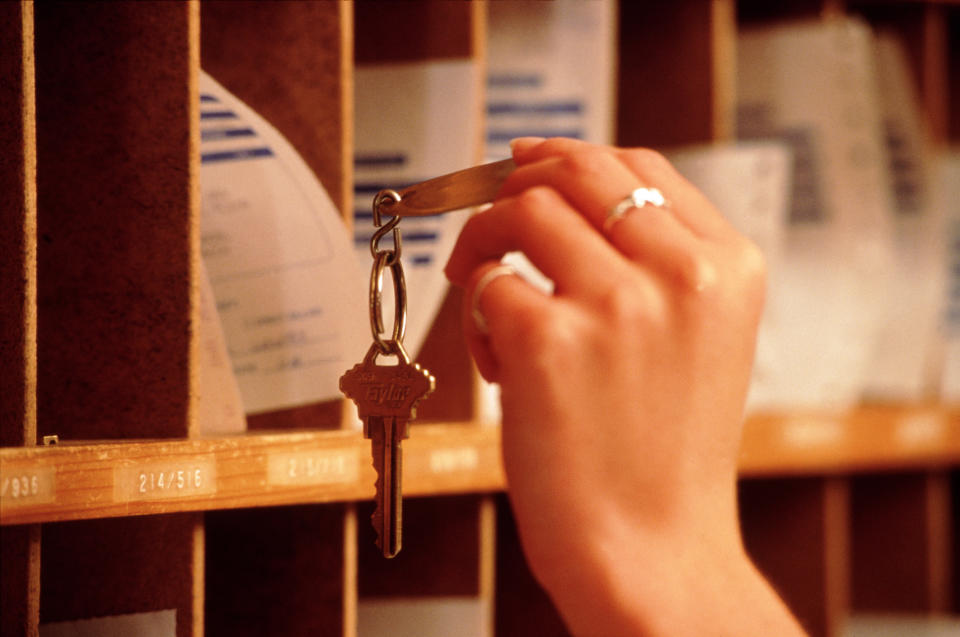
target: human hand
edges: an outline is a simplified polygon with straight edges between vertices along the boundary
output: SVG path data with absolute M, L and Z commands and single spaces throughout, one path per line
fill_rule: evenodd
M 501 385 L 504 466 L 520 536 L 532 570 L 554 598 L 574 632 L 613 635 L 636 625 L 583 597 L 585 591 L 605 600 L 654 600 L 696 567 L 745 562 L 737 521 L 736 470 L 743 409 L 766 284 L 762 254 L 660 155 L 645 149 L 614 149 L 566 139 L 525 139 L 513 144 L 516 166 L 492 206 L 467 221 L 446 268 L 450 281 L 467 289 L 464 325 L 469 347 L 483 376 Z M 470 304 L 477 283 L 508 251 L 520 250 L 556 284 L 553 296 L 545 295 L 514 275 L 489 279 L 477 300 L 488 332 L 477 329 Z M 656 187 L 664 194 L 669 206 L 633 209 L 605 226 L 608 211 L 638 186 Z M 676 568 L 678 560 L 690 562 L 691 569 Z

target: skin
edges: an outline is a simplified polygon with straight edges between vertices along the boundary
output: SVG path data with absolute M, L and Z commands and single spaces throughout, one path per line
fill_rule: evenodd
M 503 456 L 512 506 L 529 565 L 576 635 L 802 635 L 802 630 L 747 557 L 741 541 L 736 500 L 736 468 L 745 399 L 764 296 L 765 272 L 761 253 L 658 153 L 644 149 L 615 149 L 572 140 L 517 139 L 512 147 L 517 165 L 492 206 L 467 221 L 446 268 L 450 282 L 465 288 L 464 326 L 469 348 L 483 377 L 502 386 Z M 489 331 L 479 332 L 469 307 L 477 281 L 508 251 L 520 250 L 556 284 L 553 296 L 544 295 L 516 276 L 497 276 L 483 289 L 479 304 Z M 645 206 L 604 227 L 607 211 L 639 185 L 658 187 L 670 204 L 665 208 Z

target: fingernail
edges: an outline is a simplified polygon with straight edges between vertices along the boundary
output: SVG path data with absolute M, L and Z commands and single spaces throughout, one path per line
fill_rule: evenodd
M 544 137 L 529 136 L 525 137 L 520 137 L 510 140 L 509 145 L 512 152 L 516 150 L 516 146 L 521 144 L 531 146 L 538 144 L 547 140 Z

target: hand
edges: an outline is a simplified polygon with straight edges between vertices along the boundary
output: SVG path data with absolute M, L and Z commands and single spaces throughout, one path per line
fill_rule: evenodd
M 464 325 L 469 347 L 484 378 L 501 384 L 504 464 L 520 536 L 532 570 L 552 596 L 572 629 L 579 634 L 630 634 L 641 624 L 652 633 L 672 604 L 682 614 L 685 600 L 708 581 L 722 589 L 732 576 L 744 581 L 757 576 L 743 553 L 737 517 L 736 470 L 743 409 L 765 289 L 764 261 L 757 248 L 733 229 L 717 210 L 654 151 L 616 149 L 565 139 L 525 139 L 514 143 L 515 169 L 491 207 L 468 220 L 446 268 L 449 279 L 467 290 Z M 553 296 L 545 295 L 514 275 L 491 279 L 478 299 L 488 332 L 478 330 L 470 307 L 475 285 L 508 251 L 520 250 L 556 284 Z M 605 226 L 608 211 L 638 186 L 657 187 L 669 204 L 634 209 Z M 711 622 L 701 634 L 717 634 Z

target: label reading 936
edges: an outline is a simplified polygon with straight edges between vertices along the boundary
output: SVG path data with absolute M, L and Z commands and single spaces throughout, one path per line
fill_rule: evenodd
M 0 505 L 4 508 L 10 508 L 50 502 L 54 500 L 55 492 L 55 467 L 19 466 L 10 463 L 4 465 L 0 473 Z

